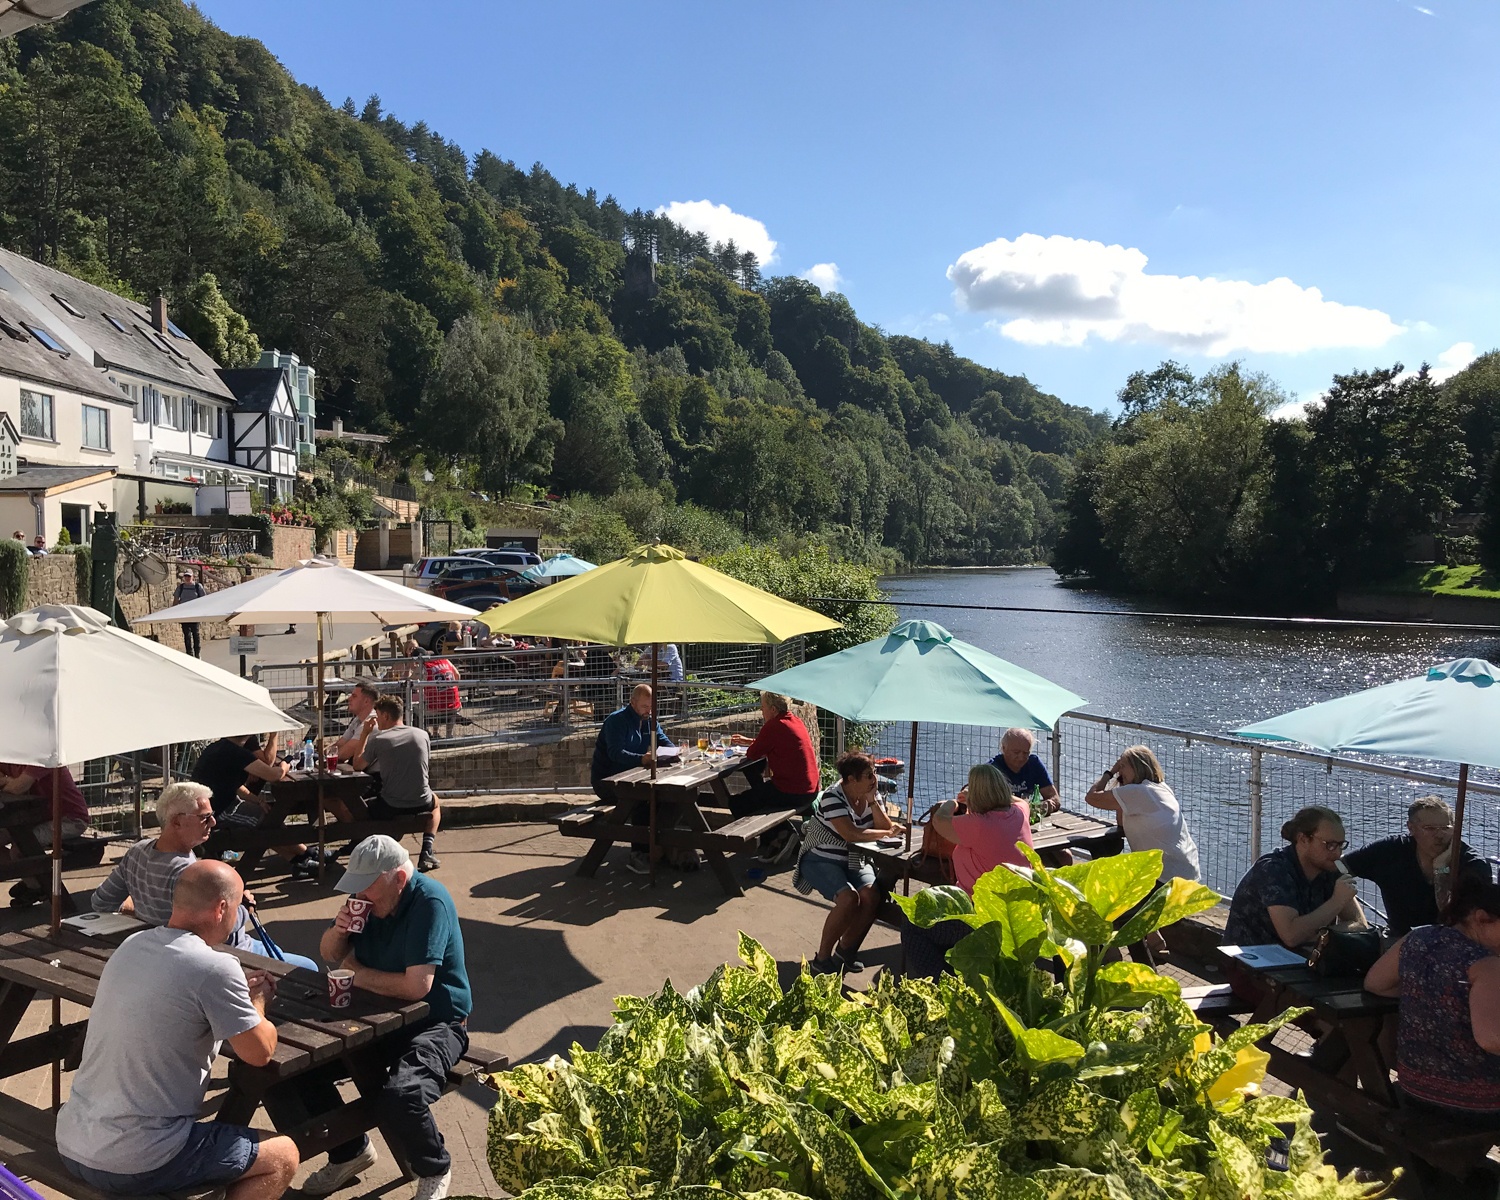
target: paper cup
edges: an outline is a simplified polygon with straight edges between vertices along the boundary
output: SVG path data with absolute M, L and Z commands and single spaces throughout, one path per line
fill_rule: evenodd
M 348 933 L 357 934 L 364 930 L 370 913 L 373 907 L 372 902 L 352 896 L 344 904 L 349 917 Z
M 331 1008 L 340 1009 L 349 1007 L 352 999 L 353 971 L 337 969 L 328 972 L 329 1004 Z

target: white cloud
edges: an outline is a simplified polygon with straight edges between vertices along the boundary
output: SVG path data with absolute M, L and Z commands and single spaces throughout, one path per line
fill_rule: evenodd
M 732 240 L 740 250 L 754 252 L 762 269 L 776 261 L 777 242 L 771 238 L 763 222 L 735 211 L 725 204 L 716 204 L 706 199 L 694 201 L 675 201 L 657 208 L 656 213 L 667 217 L 690 231 L 704 233 L 711 243 L 722 243 Z
M 1280 421 L 1293 420 L 1304 420 L 1311 409 L 1319 406 L 1323 403 L 1326 393 L 1321 391 L 1306 393 L 1298 399 L 1279 406 L 1268 414 L 1268 419 Z
M 823 292 L 839 291 L 846 282 L 835 262 L 827 262 L 813 265 L 801 273 L 801 278 L 811 282 Z
M 1459 341 L 1437 356 L 1436 365 L 1429 365 L 1429 379 L 1440 384 L 1461 371 L 1477 358 L 1475 343 Z M 1395 377 L 1397 382 L 1416 377 L 1417 369 L 1406 369 Z
M 1079 346 L 1089 339 L 1160 344 L 1181 352 L 1217 356 L 1238 352 L 1295 353 L 1319 349 L 1382 346 L 1404 330 L 1384 312 L 1327 301 L 1317 288 L 1303 288 L 1284 276 L 1265 283 L 1147 273 L 1147 256 L 1138 249 L 1067 237 L 1025 233 L 1012 240 L 1000 238 L 963 254 L 947 271 L 960 307 L 973 311 L 998 311 L 1011 318 L 990 323 L 1003 335 L 1022 344 Z

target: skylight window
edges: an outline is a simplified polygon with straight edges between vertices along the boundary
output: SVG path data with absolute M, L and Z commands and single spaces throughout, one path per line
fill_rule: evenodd
M 81 319 L 86 319 L 85 314 L 77 308 L 65 298 L 57 293 L 53 293 L 52 298 L 67 312 L 72 315 Z
M 29 332 L 48 349 L 63 355 L 69 354 L 66 348 L 60 343 L 43 327 L 23 323 Z
M 101 313 L 109 323 L 121 333 L 128 333 L 126 326 L 117 318 L 108 312 Z
M 145 327 L 140 325 L 136 325 L 136 329 L 145 340 L 154 347 L 160 349 L 163 353 L 167 352 L 167 348 L 165 342 Z
M 169 319 L 167 323 L 169 331 L 173 337 L 183 340 L 191 340 L 176 324 Z

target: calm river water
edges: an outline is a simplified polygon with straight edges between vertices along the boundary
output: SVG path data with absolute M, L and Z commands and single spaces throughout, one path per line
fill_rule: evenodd
M 905 617 L 933 620 L 963 639 L 1063 685 L 1088 699 L 1087 711 L 1197 731 L 1222 732 L 1308 704 L 1418 674 L 1434 663 L 1460 657 L 1494 658 L 1500 651 L 1500 639 L 1464 637 L 1435 632 L 1334 628 L 1303 630 L 1284 627 L 1083 614 L 1078 610 L 1101 609 L 1127 613 L 1143 606 L 1113 597 L 1062 587 L 1048 568 L 932 572 L 890 577 L 882 581 Z M 989 612 L 935 608 L 936 603 L 1022 606 L 1063 610 L 1049 613 Z

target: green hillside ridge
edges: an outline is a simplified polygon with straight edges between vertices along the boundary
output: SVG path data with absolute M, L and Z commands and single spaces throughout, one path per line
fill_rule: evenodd
M 526 171 L 486 149 L 473 156 L 418 121 L 408 126 L 371 99 L 336 107 L 294 80 L 259 41 L 229 36 L 179 0 L 96 0 L 57 24 L 0 44 L 0 244 L 140 298 L 164 289 L 178 323 L 230 367 L 251 360 L 263 345 L 297 352 L 318 370 L 320 413 L 393 436 L 397 461 L 457 465 L 467 488 L 492 494 L 556 494 L 596 500 L 645 491 L 719 515 L 746 540 L 809 539 L 860 562 L 999 563 L 1038 561 L 1051 549 L 1075 454 L 1107 430 L 1107 419 L 923 340 L 888 335 L 860 321 L 847 300 L 794 277 L 762 278 L 754 256 L 557 180 L 539 164 Z

